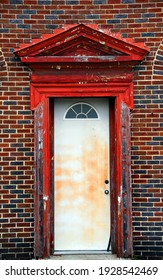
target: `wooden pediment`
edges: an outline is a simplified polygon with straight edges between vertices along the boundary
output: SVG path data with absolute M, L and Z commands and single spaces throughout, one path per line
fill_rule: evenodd
M 16 49 L 14 53 L 21 58 L 22 62 L 24 62 L 31 66 L 35 63 L 51 63 L 78 62 L 99 62 L 103 63 L 124 62 L 132 63 L 134 65 L 143 60 L 145 56 L 149 51 L 147 47 L 145 47 L 143 43 L 134 43 L 132 39 L 122 38 L 120 34 L 112 34 L 109 30 L 103 29 L 103 30 L 98 28 L 97 25 L 89 25 L 80 24 L 76 25 L 67 25 L 62 29 L 58 29 L 54 30 L 54 34 L 48 34 L 42 35 L 42 39 L 33 39 L 31 44 L 22 44 L 19 49 Z

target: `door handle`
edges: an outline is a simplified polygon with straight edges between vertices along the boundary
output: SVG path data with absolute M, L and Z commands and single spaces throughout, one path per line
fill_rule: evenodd
M 109 194 L 109 190 L 105 190 L 104 192 L 107 196 Z

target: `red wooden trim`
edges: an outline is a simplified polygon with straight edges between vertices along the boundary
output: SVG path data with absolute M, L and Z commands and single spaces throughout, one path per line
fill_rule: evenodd
M 42 102 L 37 107 L 34 113 L 35 122 L 34 123 L 34 135 L 35 155 L 34 168 L 35 172 L 34 183 L 34 196 L 35 200 L 34 207 L 34 216 L 35 224 L 34 222 L 35 236 L 35 258 L 39 258 L 43 256 L 43 227 L 42 223 L 43 215 L 43 167 L 42 163 L 43 143 L 43 120 L 42 116 L 44 111 L 44 107 Z
M 123 99 L 125 103 L 131 108 L 133 108 L 133 91 L 131 90 L 133 86 L 131 82 L 122 82 L 124 83 L 118 82 L 114 82 L 109 83 L 98 83 L 100 84 L 94 83 L 89 83 L 81 85 L 75 84 L 77 83 L 65 84 L 36 84 L 32 83 L 31 86 L 31 109 L 35 109 L 41 100 L 43 100 L 48 97 L 103 97 L 118 97 L 118 95 L 122 101 Z
M 121 158 L 122 166 L 122 179 L 121 177 L 122 183 L 122 205 L 123 235 L 123 245 L 122 249 L 123 257 L 126 257 L 131 256 L 132 252 L 131 246 L 132 242 L 132 228 L 131 221 L 132 203 L 131 192 L 132 194 L 131 185 L 131 151 L 130 136 L 131 138 L 130 131 L 130 110 L 122 100 L 121 102 L 121 134 L 122 136 L 121 141 L 122 151 L 121 155 L 122 159 Z
M 116 128 L 115 124 L 116 120 L 115 102 L 115 98 L 109 98 L 109 112 L 110 132 L 110 164 L 111 162 L 110 169 L 110 193 L 111 213 L 111 243 L 112 253 L 115 254 L 116 254 L 116 246 L 117 242 L 116 238 L 117 228 L 117 221 L 116 223 L 117 215 L 117 202 L 116 204 L 117 199 L 116 180 L 116 136 L 115 138 L 116 132 Z
M 117 245 L 116 252 L 118 256 L 122 256 L 122 252 L 123 236 L 122 231 L 123 233 L 122 222 L 122 181 L 121 183 L 122 171 L 121 152 L 121 121 L 120 116 L 121 118 L 121 114 L 120 101 L 121 103 L 120 97 L 117 97 L 116 100 L 116 183 L 117 195 L 116 199 L 117 205 L 117 213 L 116 211 L 117 216 L 116 223 L 117 223 L 116 232 L 116 239 Z
M 132 62 L 132 63 L 140 61 L 143 59 L 143 55 L 142 57 L 134 54 L 135 55 L 121 56 L 116 55 L 104 56 L 47 56 L 29 57 L 23 57 L 22 56 L 21 61 L 28 64 L 31 63 L 69 63 L 67 62 L 84 63 L 88 62 L 91 63 L 106 63 L 125 62 Z
M 49 250 L 50 243 L 49 232 L 50 222 L 49 218 L 50 204 L 50 197 L 49 188 L 50 184 L 49 175 L 50 169 L 49 146 L 49 100 L 45 99 L 38 105 L 35 111 L 35 186 L 34 190 L 35 204 L 35 213 L 34 211 L 35 219 L 35 256 L 39 258 L 45 257 L 49 256 L 50 251 Z
M 127 68 L 120 71 L 121 70 L 116 70 L 116 68 L 109 69 L 103 69 L 97 66 L 98 69 L 91 69 L 90 65 L 89 67 L 89 71 L 87 67 L 84 68 L 79 70 L 75 69 L 71 69 L 71 71 L 65 69 L 64 68 L 62 72 L 62 66 L 60 65 L 53 66 L 53 71 L 49 71 L 48 69 L 44 69 L 44 74 L 40 73 L 38 69 L 38 71 L 33 73 L 31 77 L 31 81 L 33 85 L 37 84 L 39 86 L 44 87 L 45 85 L 42 84 L 46 84 L 46 88 L 47 87 L 55 86 L 53 87 L 62 87 L 64 82 L 65 83 L 67 87 L 71 87 L 74 88 L 74 87 L 82 89 L 82 87 L 95 85 L 95 88 L 99 87 L 102 89 L 108 83 L 110 83 L 110 86 L 116 86 L 118 90 L 118 85 L 124 85 L 132 82 L 133 76 L 129 69 Z
M 50 111 L 49 129 L 50 135 L 50 254 L 52 255 L 54 252 L 54 131 L 54 98 L 50 98 L 52 99 L 49 99 Z
M 35 40 L 30 44 L 24 44 L 17 50 L 15 50 L 15 55 L 16 53 L 19 57 L 26 56 L 35 56 L 43 54 L 44 55 L 49 55 L 53 54 L 58 47 L 67 46 L 68 42 L 73 45 L 74 38 L 80 42 L 81 38 L 85 38 L 91 42 L 91 41 L 99 46 L 100 44 L 102 49 L 104 45 L 119 51 L 125 54 L 136 54 L 143 58 L 148 52 L 148 49 L 141 43 L 134 43 L 132 39 L 122 38 L 121 34 L 111 34 L 109 30 L 105 29 L 100 31 L 97 26 L 90 26 L 82 24 L 79 24 L 72 27 L 65 26 L 65 29 L 60 30 L 56 30 L 54 35 L 44 37 L 39 40 Z
M 43 151 L 44 175 L 44 198 L 43 196 L 44 202 L 44 213 L 43 226 L 44 246 L 44 256 L 45 258 L 49 256 L 50 254 L 50 146 L 49 127 L 50 123 L 49 122 L 49 99 L 45 99 L 44 102 L 44 147 Z

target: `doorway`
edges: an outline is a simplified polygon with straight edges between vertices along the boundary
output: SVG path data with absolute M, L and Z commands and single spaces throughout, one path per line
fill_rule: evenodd
M 109 249 L 110 232 L 111 225 L 110 224 L 110 158 L 109 145 L 110 141 L 109 130 L 109 98 L 56 98 L 54 105 L 54 153 L 55 157 L 54 166 L 54 231 L 54 251 L 106 251 Z

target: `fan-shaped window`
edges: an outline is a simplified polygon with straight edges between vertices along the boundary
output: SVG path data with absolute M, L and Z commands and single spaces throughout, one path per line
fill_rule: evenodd
M 95 108 L 91 105 L 87 103 L 81 102 L 80 103 L 76 103 L 69 107 L 65 114 L 64 120 L 65 119 L 99 119 L 99 117 L 98 113 Z

